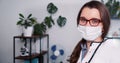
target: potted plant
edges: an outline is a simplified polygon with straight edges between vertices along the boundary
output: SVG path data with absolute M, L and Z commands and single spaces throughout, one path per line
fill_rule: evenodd
M 30 14 L 26 17 L 22 14 L 20 12 L 19 17 L 19 21 L 17 22 L 17 26 L 18 25 L 22 26 L 23 30 L 22 34 L 25 36 L 32 36 L 33 31 L 33 27 L 37 22 L 35 17 L 32 17 L 32 14 Z
M 112 18 L 116 18 L 120 19 L 120 2 L 116 0 L 108 0 L 105 4 L 107 7 L 110 13 L 111 17 Z
M 45 33 L 47 29 L 45 24 L 44 23 L 44 22 L 40 23 L 35 24 L 34 29 L 34 35 L 41 35 L 45 34 Z

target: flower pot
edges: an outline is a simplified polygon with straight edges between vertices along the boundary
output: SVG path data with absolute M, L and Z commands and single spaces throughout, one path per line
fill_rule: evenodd
M 24 28 L 23 32 L 24 34 L 24 36 L 32 36 L 33 32 L 33 27 L 32 26 L 30 27 Z

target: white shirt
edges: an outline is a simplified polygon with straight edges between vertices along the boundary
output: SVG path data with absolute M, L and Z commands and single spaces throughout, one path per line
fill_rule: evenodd
M 120 56 L 120 40 L 116 39 L 109 39 L 107 40 L 101 44 L 101 45 L 98 49 L 91 61 L 90 63 L 120 63 L 120 58 L 119 60 Z M 86 55 L 81 62 L 81 56 L 82 52 L 81 51 L 80 56 L 77 62 L 78 63 L 85 63 L 89 61 L 95 50 L 100 43 L 92 43 L 92 45 L 91 45 L 89 50 L 88 51 Z

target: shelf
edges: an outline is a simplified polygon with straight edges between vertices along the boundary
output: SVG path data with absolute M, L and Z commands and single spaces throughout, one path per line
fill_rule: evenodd
M 105 37 L 108 39 L 120 39 L 120 36 L 115 36 L 113 37 Z
M 39 35 L 25 36 L 14 36 L 13 39 L 13 63 L 16 63 L 15 59 L 22 60 L 28 60 L 31 62 L 29 63 L 33 63 L 30 61 L 35 58 L 41 58 L 41 57 L 44 58 L 43 55 L 47 54 L 47 63 L 49 63 L 49 35 L 47 34 L 42 34 L 44 35 Z M 20 39 L 21 40 L 22 38 L 23 41 L 21 42 L 25 42 L 24 46 L 28 47 L 27 46 L 28 43 L 30 47 L 29 46 L 30 51 L 28 52 L 30 52 L 28 56 L 16 56 L 15 49 L 16 51 L 16 41 L 17 43 L 16 39 Z M 35 54 L 31 53 L 32 51 L 32 42 L 36 42 L 36 40 L 41 40 L 39 41 L 40 47 L 39 46 L 40 50 L 40 53 L 33 53 Z M 41 42 L 42 38 L 46 37 L 47 39 L 47 44 L 46 48 L 47 46 L 47 51 L 43 51 L 41 47 L 42 43 L 41 45 L 42 40 Z M 40 62 L 41 60 L 41 59 L 39 60 Z M 31 42 L 29 43 L 26 42 Z M 42 63 L 44 63 L 43 61 Z M 42 60 L 43 60 L 44 59 L 42 59 Z
M 15 57 L 15 59 L 28 60 L 39 57 L 47 53 L 47 51 L 43 51 L 40 53 L 35 53 L 30 56 L 19 56 Z
M 14 38 L 36 38 L 48 36 L 48 34 L 43 34 L 45 35 L 39 35 L 27 36 L 14 36 Z

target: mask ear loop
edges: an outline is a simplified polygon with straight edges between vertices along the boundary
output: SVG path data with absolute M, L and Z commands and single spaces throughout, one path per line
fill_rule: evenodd
M 102 33 L 104 33 L 104 29 L 102 29 Z
M 102 26 L 102 33 L 101 37 L 103 38 L 103 37 L 104 30 Z M 103 40 L 104 40 L 105 39 L 103 39 Z

